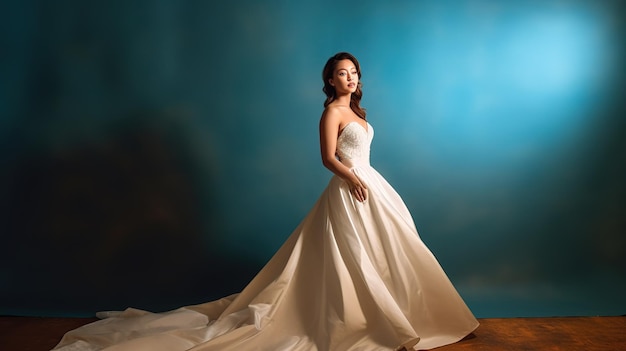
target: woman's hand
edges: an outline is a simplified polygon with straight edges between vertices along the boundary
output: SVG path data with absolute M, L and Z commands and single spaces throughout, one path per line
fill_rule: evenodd
M 364 202 L 367 198 L 367 187 L 355 176 L 356 179 L 354 181 L 350 181 L 348 182 L 349 186 L 349 190 L 352 195 L 360 202 Z

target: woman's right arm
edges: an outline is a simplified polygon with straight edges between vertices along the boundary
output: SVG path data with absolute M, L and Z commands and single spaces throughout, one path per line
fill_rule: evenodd
M 354 195 L 357 200 L 361 202 L 365 200 L 367 196 L 366 187 L 353 172 L 336 158 L 337 141 L 340 129 L 341 121 L 341 113 L 332 107 L 328 107 L 324 111 L 320 120 L 320 145 L 322 161 L 323 165 L 335 174 L 344 180 L 349 184 L 350 192 Z

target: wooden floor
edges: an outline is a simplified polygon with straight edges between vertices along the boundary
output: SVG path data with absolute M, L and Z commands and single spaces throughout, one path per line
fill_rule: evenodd
M 436 349 L 440 351 L 478 350 L 483 351 L 535 351 L 539 350 L 562 351 L 617 351 L 626 350 L 626 315 L 615 317 L 575 317 L 541 318 L 499 318 L 479 319 L 481 325 L 474 333 L 461 342 Z M 95 320 L 86 318 L 47 318 L 0 316 L 0 351 L 48 351 L 53 348 L 65 332 Z

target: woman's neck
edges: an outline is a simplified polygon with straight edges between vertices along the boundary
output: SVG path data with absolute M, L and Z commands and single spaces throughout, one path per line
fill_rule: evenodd
M 350 100 L 351 96 L 350 94 L 346 94 L 346 95 L 337 96 L 335 100 L 335 102 L 337 105 L 341 105 L 350 106 Z

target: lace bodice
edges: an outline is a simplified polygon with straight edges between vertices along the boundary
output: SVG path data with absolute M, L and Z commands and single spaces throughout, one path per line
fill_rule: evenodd
M 372 127 L 367 122 L 367 129 L 357 122 L 350 122 L 345 126 L 337 140 L 337 155 L 342 163 L 349 167 L 353 167 L 357 165 L 369 165 L 370 151 L 370 147 L 374 132 Z

